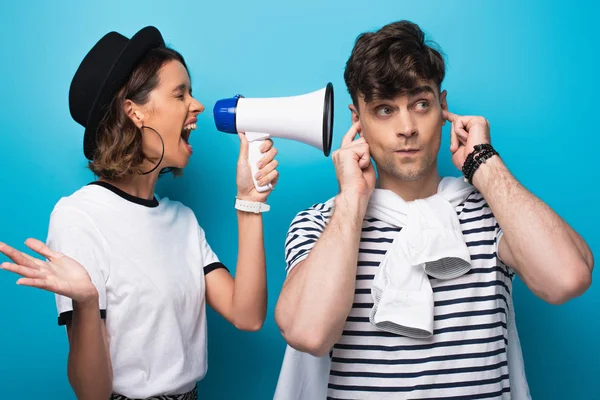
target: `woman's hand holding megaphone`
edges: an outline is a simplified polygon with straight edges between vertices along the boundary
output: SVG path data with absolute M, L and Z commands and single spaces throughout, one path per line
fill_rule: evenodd
M 360 122 L 355 122 L 342 139 L 341 147 L 334 152 L 332 156 L 340 189 L 340 193 L 347 198 L 354 198 L 358 197 L 365 209 L 375 186 L 376 176 L 374 167 L 371 161 L 369 146 L 362 135 L 358 139 L 354 140 L 357 134 L 360 134 Z
M 258 172 L 254 175 L 258 185 L 262 186 L 271 185 L 271 190 L 261 192 L 257 191 L 252 175 L 252 169 L 250 165 L 249 154 L 249 141 L 245 134 L 238 133 L 240 140 L 240 151 L 237 166 L 237 174 L 236 178 L 237 190 L 237 198 L 255 202 L 265 202 L 278 180 L 278 170 L 277 172 L 278 161 L 274 159 L 277 154 L 277 150 L 273 145 L 272 140 L 268 139 L 261 141 L 260 150 L 263 154 L 262 158 L 258 163 Z

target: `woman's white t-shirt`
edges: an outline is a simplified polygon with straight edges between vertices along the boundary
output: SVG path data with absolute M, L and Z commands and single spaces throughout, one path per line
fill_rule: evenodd
M 205 235 L 194 214 L 188 207 L 167 198 L 150 200 L 137 198 L 103 182 L 95 182 L 58 201 L 51 215 L 47 243 L 50 248 L 76 260 L 85 267 L 98 291 L 101 318 L 105 318 L 113 371 L 113 392 L 132 398 L 143 398 L 159 395 L 184 393 L 193 389 L 197 381 L 203 378 L 207 370 L 205 294 L 205 273 L 223 267 L 207 242 Z M 64 325 L 72 316 L 72 300 L 57 294 L 56 299 L 60 325 Z

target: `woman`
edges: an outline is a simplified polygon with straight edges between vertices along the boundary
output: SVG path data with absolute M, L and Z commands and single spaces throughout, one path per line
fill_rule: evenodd
M 26 241 L 27 246 L 48 260 L 35 259 L 4 244 L 0 248 L 14 263 L 3 263 L 2 268 L 22 275 L 17 283 L 55 292 L 60 324 L 66 325 L 69 339 L 68 378 L 78 398 L 95 399 L 159 398 L 164 399 L 197 399 L 196 384 L 207 371 L 205 301 L 240 330 L 256 331 L 261 327 L 266 313 L 266 277 L 261 213 L 268 195 L 255 190 L 247 160 L 248 141 L 240 134 L 241 148 L 237 171 L 238 260 L 235 280 L 212 251 L 192 211 L 178 202 L 156 197 L 154 191 L 159 174 L 170 169 L 176 174 L 185 167 L 192 152 L 189 137 L 204 106 L 193 98 L 188 71 L 182 55 L 166 47 L 159 30 L 147 26 L 130 39 L 112 31 L 103 37 L 84 58 L 71 83 L 69 98 L 71 116 L 84 127 L 84 154 L 89 160 L 89 167 L 99 179 L 59 201 L 51 214 L 47 245 L 33 239 Z M 273 186 L 277 180 L 276 149 L 266 140 L 258 184 Z M 255 212 L 240 211 L 255 208 Z

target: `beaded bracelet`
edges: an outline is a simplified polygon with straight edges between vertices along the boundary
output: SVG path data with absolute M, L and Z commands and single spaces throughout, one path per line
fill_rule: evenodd
M 467 156 L 463 165 L 462 171 L 466 182 L 472 183 L 473 176 L 476 170 L 488 159 L 495 155 L 500 155 L 490 144 L 480 144 L 474 146 L 474 150 Z
M 470 171 L 472 168 L 474 164 L 474 158 L 477 154 L 483 150 L 493 150 L 492 146 L 489 144 L 479 144 L 474 146 L 474 150 L 467 156 L 463 165 L 463 167 L 462 171 L 465 176 L 468 176 Z

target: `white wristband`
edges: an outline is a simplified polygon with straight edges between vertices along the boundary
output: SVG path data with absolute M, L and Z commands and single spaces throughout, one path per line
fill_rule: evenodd
M 260 202 L 255 202 L 243 200 L 236 198 L 235 201 L 235 208 L 241 211 L 253 213 L 259 213 L 266 212 L 270 210 L 270 205 Z

